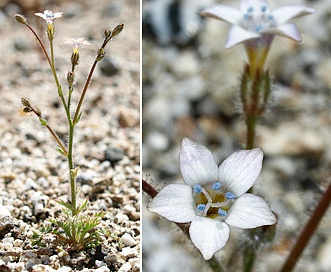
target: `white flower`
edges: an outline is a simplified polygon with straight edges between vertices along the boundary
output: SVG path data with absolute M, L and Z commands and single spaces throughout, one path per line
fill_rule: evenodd
M 91 43 L 85 40 L 86 39 L 82 37 L 80 38 L 75 38 L 77 39 L 71 38 L 72 39 L 67 39 L 64 43 L 68 44 L 72 44 L 73 51 L 74 53 L 78 53 L 78 52 L 82 45 L 90 45 Z
M 261 148 L 237 151 L 230 156 L 218 167 L 211 152 L 204 146 L 185 138 L 182 142 L 182 147 L 180 153 L 180 168 L 185 184 L 171 184 L 162 189 L 147 207 L 149 211 L 154 212 L 172 221 L 179 223 L 186 223 L 191 222 L 189 232 L 192 242 L 200 251 L 206 260 L 211 259 L 215 252 L 224 247 L 229 238 L 230 229 L 228 225 L 244 229 L 254 228 L 265 225 L 271 225 L 276 222 L 276 218 L 265 201 L 260 197 L 246 192 L 251 188 L 259 175 L 262 167 L 263 154 Z
M 299 31 L 294 23 L 288 23 L 289 20 L 309 14 L 313 13 L 315 9 L 301 5 L 289 5 L 278 8 L 272 11 L 267 0 L 242 0 L 241 3 L 240 10 L 224 5 L 218 5 L 206 9 L 201 12 L 201 15 L 222 20 L 233 25 L 229 32 L 226 48 L 228 48 L 240 43 L 254 39 L 260 39 L 256 42 L 262 43 L 264 47 L 270 44 L 274 36 L 275 35 L 283 36 L 294 40 L 300 42 L 302 38 Z
M 35 13 L 35 15 L 40 17 L 44 19 L 44 21 L 45 19 L 48 25 L 52 24 L 54 19 L 62 17 L 63 13 L 64 12 L 57 12 L 53 13 L 53 12 L 49 10 L 45 10 L 44 13 Z

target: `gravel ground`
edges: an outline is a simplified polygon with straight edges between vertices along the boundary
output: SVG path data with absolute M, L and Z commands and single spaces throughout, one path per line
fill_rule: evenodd
M 143 177 L 159 190 L 170 183 L 183 181 L 180 175 L 178 155 L 182 137 L 188 137 L 207 146 L 213 153 L 219 163 L 234 151 L 242 148 L 245 143 L 245 127 L 241 112 L 238 90 L 240 74 L 246 57 L 243 47 L 239 45 L 228 50 L 224 49 L 229 25 L 213 19 L 203 20 L 196 15 L 201 8 L 220 2 L 235 6 L 238 1 L 181 1 L 179 7 L 171 0 L 159 1 L 143 1 L 144 27 L 143 38 Z M 331 89 L 330 72 L 331 64 L 330 43 L 331 36 L 330 19 L 330 1 L 323 0 L 311 1 L 296 0 L 290 1 L 270 1 L 274 7 L 291 3 L 312 6 L 318 11 L 314 14 L 295 20 L 304 37 L 304 43 L 297 44 L 281 37 L 275 38 L 267 63 L 273 77 L 273 90 L 269 107 L 257 126 L 257 145 L 263 148 L 265 156 L 262 172 L 255 186 L 255 192 L 264 197 L 278 217 L 276 236 L 273 243 L 264 245 L 258 255 L 255 271 L 278 271 L 301 230 L 330 181 L 331 151 Z M 170 271 L 211 271 L 195 248 L 175 225 L 143 209 L 143 254 L 144 272 Z M 295 272 L 331 271 L 331 238 L 331 215 L 328 211 L 297 265 Z M 229 243 L 216 256 L 229 271 L 241 271 L 240 249 L 246 232 L 232 228 Z M 166 15 L 166 6 L 171 6 L 170 20 Z M 144 194 L 143 208 L 151 198 Z
M 0 271 L 140 271 L 140 135 L 139 116 L 140 94 L 139 90 L 140 74 L 140 2 L 136 0 L 125 0 L 119 1 L 99 0 L 93 1 L 80 0 L 76 1 L 2 1 L 0 5 L 0 60 L 0 92 L 1 96 L 0 123 Z M 34 231 L 44 224 L 51 216 L 61 214 L 61 207 L 55 200 L 66 199 L 69 189 L 67 179 L 67 163 L 54 149 L 55 143 L 49 134 L 32 115 L 23 113 L 19 98 L 28 97 L 32 104 L 40 108 L 49 123 L 63 140 L 67 135 L 67 126 L 50 70 L 33 37 L 26 27 L 17 24 L 13 17 L 14 13 L 24 13 L 29 22 L 46 42 L 45 29 L 46 24 L 41 18 L 34 16 L 34 12 L 43 12 L 46 8 L 56 12 L 62 11 L 65 15 L 55 21 L 56 37 L 55 42 L 55 54 L 57 70 L 62 86 L 66 86 L 66 73 L 70 68 L 71 45 L 62 44 L 68 38 L 85 37 L 91 44 L 80 49 L 80 60 L 77 69 L 77 82 L 73 97 L 75 103 L 97 52 L 103 41 L 103 31 L 124 22 L 125 27 L 122 33 L 111 41 L 106 49 L 106 56 L 96 70 L 83 107 L 82 119 L 76 128 L 75 149 L 75 162 L 80 168 L 78 179 L 79 195 L 81 199 L 89 198 L 89 209 L 91 213 L 102 210 L 106 212 L 99 227 L 109 233 L 102 237 L 102 245 L 95 249 L 68 254 L 62 250 L 32 247 L 29 239 Z

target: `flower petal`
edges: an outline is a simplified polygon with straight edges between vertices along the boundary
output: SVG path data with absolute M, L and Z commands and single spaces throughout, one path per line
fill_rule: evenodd
M 182 142 L 182 146 L 179 157 L 180 157 L 180 170 L 184 180 L 186 184 L 192 186 L 198 184 L 212 183 L 218 181 L 218 167 L 214 158 L 212 154 L 206 147 L 195 142 L 185 137 Z
M 245 193 L 249 188 L 251 188 L 259 175 L 262 167 L 263 153 L 261 148 L 255 148 L 251 150 L 241 150 L 234 153 L 221 163 L 219 167 L 219 181 L 224 184 L 225 188 L 234 194 L 238 197 Z
M 241 27 L 234 25 L 230 28 L 229 32 L 228 37 L 225 48 L 229 48 L 231 47 L 247 40 L 258 38 L 261 36 L 257 33 L 249 31 Z
M 184 184 L 170 184 L 165 187 L 156 195 L 152 201 L 148 204 L 147 209 L 152 212 L 156 213 L 169 220 L 179 223 L 184 223 L 191 222 L 196 215 L 195 208 L 195 204 L 192 193 L 192 188 Z
M 276 223 L 276 218 L 270 209 L 267 203 L 261 197 L 251 194 L 244 194 L 235 201 L 233 205 L 229 210 L 227 218 L 226 217 L 225 222 L 232 226 L 244 229 L 254 228 L 265 225 L 271 225 Z
M 207 260 L 211 259 L 214 254 L 218 251 L 224 247 L 229 238 L 230 229 L 228 225 L 222 222 L 212 219 L 198 216 L 193 219 L 189 230 L 190 236 L 193 243 L 199 250 L 203 256 L 204 259 Z
M 241 21 L 243 17 L 240 11 L 234 8 L 224 5 L 219 4 L 213 7 L 204 9 L 200 14 L 200 15 L 204 16 L 221 20 L 233 24 L 237 24 Z
M 297 27 L 294 23 L 289 23 L 277 27 L 268 29 L 266 31 L 262 31 L 260 32 L 266 33 L 273 34 L 281 36 L 292 39 L 298 42 L 300 42 L 302 41 L 302 37 Z
M 301 5 L 289 5 L 281 7 L 280 7 L 274 10 L 273 9 L 272 15 L 276 21 L 278 25 L 280 25 L 294 18 L 296 18 L 304 16 L 315 12 L 315 9 Z

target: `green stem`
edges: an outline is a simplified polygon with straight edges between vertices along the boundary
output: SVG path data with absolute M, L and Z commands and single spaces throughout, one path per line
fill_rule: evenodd
M 98 62 L 98 58 L 96 58 L 91 68 L 87 79 L 84 86 L 83 90 L 76 108 L 74 117 L 73 119 L 73 123 L 76 124 L 78 120 L 78 117 L 80 113 L 80 109 L 84 100 L 88 87 L 92 78 L 92 76 L 94 72 L 96 66 Z
M 59 82 L 55 67 L 54 54 L 53 41 L 54 40 L 50 39 L 50 44 L 51 58 L 51 62 L 50 64 L 52 73 L 58 90 L 58 94 L 61 100 L 63 106 L 66 112 L 67 117 L 68 121 L 71 120 L 70 111 L 66 103 L 63 95 L 62 88 Z
M 76 215 L 77 213 L 76 200 L 76 186 L 74 169 L 73 156 L 73 145 L 74 129 L 75 125 L 73 124 L 71 120 L 69 122 L 69 130 L 68 149 L 68 157 L 67 155 L 68 161 L 69 170 L 70 180 L 70 185 L 71 203 L 72 207 L 71 212 L 72 210 L 72 215 Z
M 248 113 L 247 117 L 246 115 L 246 125 L 247 129 L 246 138 L 246 149 L 250 149 L 254 148 L 255 140 L 255 130 L 258 116 L 254 115 L 256 114 L 251 114 Z
M 253 247 L 248 245 L 248 243 L 246 243 L 244 251 L 243 262 L 243 271 L 245 272 L 249 272 L 253 269 L 256 257 L 256 253 Z
M 61 86 L 59 82 L 55 67 L 54 54 L 53 39 L 49 39 L 50 44 L 51 60 L 51 69 L 56 85 L 58 89 L 58 93 L 66 113 L 67 120 L 69 127 L 69 131 L 68 148 L 67 157 L 69 170 L 70 184 L 71 205 L 71 209 L 72 215 L 76 215 L 77 211 L 76 202 L 76 189 L 75 178 L 73 158 L 73 145 L 74 129 L 74 125 L 71 119 L 70 113 L 70 109 L 71 93 L 69 89 L 68 105 L 66 102 L 64 98 Z

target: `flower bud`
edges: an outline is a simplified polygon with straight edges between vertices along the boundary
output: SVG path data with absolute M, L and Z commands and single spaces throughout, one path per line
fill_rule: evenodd
M 31 108 L 31 106 L 30 101 L 26 98 L 22 97 L 24 98 L 21 98 L 22 105 L 26 107 Z
M 72 86 L 74 82 L 74 73 L 70 71 L 68 71 L 67 76 L 67 81 L 70 87 L 71 86 Z
M 19 14 L 15 14 L 15 18 L 18 23 L 26 25 L 27 24 L 27 20 L 23 15 Z
M 23 110 L 24 113 L 28 113 L 32 111 L 32 109 L 28 107 L 24 107 Z
M 76 66 L 77 65 L 78 65 L 79 58 L 79 54 L 78 50 L 77 50 L 73 52 L 71 56 L 71 61 L 72 65 Z
M 124 28 L 124 24 L 120 24 L 118 25 L 113 29 L 112 33 L 112 37 L 114 37 L 120 33 L 123 29 Z
M 103 48 L 100 48 L 97 53 L 98 54 L 97 59 L 99 61 L 101 61 L 103 58 L 105 54 L 105 52 Z
M 106 39 L 107 39 L 111 38 L 112 34 L 112 30 L 110 29 L 106 30 L 105 29 L 104 34 Z

